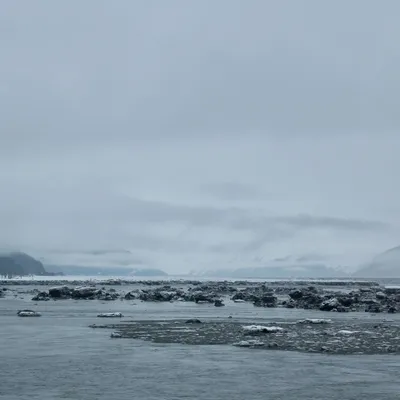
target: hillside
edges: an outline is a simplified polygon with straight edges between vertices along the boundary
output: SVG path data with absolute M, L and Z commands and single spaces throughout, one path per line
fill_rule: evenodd
M 45 275 L 46 271 L 42 263 L 27 254 L 20 252 L 13 252 L 9 253 L 0 253 L 0 276 L 15 276 L 38 275 Z
M 397 246 L 382 253 L 373 258 L 371 262 L 361 267 L 354 275 L 355 277 L 370 278 L 400 278 L 400 246 Z

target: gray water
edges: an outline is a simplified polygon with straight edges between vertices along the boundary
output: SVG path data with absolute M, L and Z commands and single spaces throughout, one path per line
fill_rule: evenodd
M 226 318 L 229 314 L 235 318 L 250 321 L 287 319 L 310 317 L 326 317 L 325 313 L 309 311 L 273 309 L 259 309 L 247 304 L 229 304 L 221 310 L 209 305 L 202 306 L 185 303 L 149 304 L 132 302 L 64 301 L 40 303 L 36 306 L 26 299 L 0 299 L 0 400 L 39 399 L 43 400 L 56 399 L 114 400 L 137 399 L 156 400 L 171 399 L 246 399 L 303 400 L 400 399 L 400 356 L 338 356 L 277 351 L 261 351 L 223 346 L 203 346 L 157 345 L 147 342 L 124 339 L 110 339 L 110 331 L 101 329 L 93 330 L 87 327 L 93 323 L 104 323 L 95 316 L 98 312 L 121 311 L 127 316 L 123 320 L 151 318 Z M 15 311 L 22 308 L 32 308 L 42 312 L 43 316 L 39 318 L 18 318 Z M 364 313 L 347 314 L 345 318 L 383 318 L 383 316 L 368 316 Z

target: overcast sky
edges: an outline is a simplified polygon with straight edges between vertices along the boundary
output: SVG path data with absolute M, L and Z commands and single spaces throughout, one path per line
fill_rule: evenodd
M 343 264 L 355 268 L 375 254 L 400 243 L 400 112 L 400 48 L 400 1 L 240 0 L 118 0 L 23 1 L 3 0 L 0 6 L 0 247 L 24 250 L 49 262 L 158 267 L 170 272 L 265 265 L 276 259 L 324 260 L 329 265 Z

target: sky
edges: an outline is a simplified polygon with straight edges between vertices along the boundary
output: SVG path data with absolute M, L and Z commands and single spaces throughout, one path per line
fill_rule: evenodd
M 162 268 L 173 273 L 230 268 L 265 266 L 299 260 L 355 269 L 375 254 L 400 244 L 400 191 L 398 183 L 400 136 L 400 90 L 399 1 L 346 1 L 190 0 L 105 1 L 3 0 L 0 8 L 0 248 L 26 251 L 48 263 Z

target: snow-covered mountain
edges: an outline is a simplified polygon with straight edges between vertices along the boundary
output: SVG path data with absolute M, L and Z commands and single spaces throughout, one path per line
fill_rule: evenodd
M 400 246 L 397 246 L 382 253 L 373 258 L 371 262 L 361 267 L 353 276 L 359 277 L 370 278 L 400 278 Z

